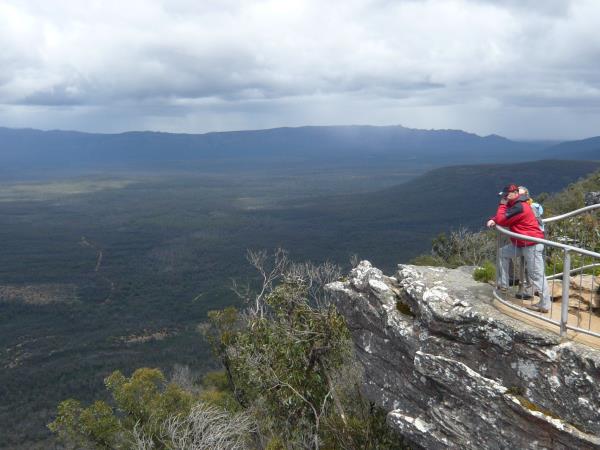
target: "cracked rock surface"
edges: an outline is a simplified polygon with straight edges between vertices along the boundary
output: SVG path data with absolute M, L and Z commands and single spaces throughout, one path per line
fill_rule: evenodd
M 491 286 L 474 281 L 469 268 L 454 269 L 401 265 L 395 277 L 386 276 L 367 261 L 363 261 L 350 272 L 348 280 L 331 283 L 327 287 L 341 313 L 345 316 L 353 337 L 357 356 L 365 371 L 364 393 L 371 400 L 388 411 L 388 423 L 417 447 L 429 449 L 456 448 L 508 449 L 585 449 L 600 448 L 600 351 L 571 341 L 561 341 L 558 335 L 508 317 L 493 306 Z

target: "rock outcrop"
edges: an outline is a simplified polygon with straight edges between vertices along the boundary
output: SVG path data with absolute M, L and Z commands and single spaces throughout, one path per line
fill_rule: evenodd
M 584 199 L 586 206 L 587 206 L 595 204 L 600 204 L 600 192 L 587 192 Z
M 364 260 L 350 274 L 348 280 L 332 283 L 327 286 L 340 312 L 345 315 L 354 340 L 357 356 L 365 370 L 364 394 L 371 400 L 388 411 L 388 423 L 417 447 L 429 449 L 454 448 L 511 449 L 524 448 L 583 449 L 600 448 L 600 351 L 571 341 L 561 341 L 558 335 L 508 317 L 493 306 L 491 287 L 474 281 L 468 268 L 450 269 L 401 265 L 395 278 L 387 276 Z

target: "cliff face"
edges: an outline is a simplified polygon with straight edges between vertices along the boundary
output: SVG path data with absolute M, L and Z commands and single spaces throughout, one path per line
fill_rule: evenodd
M 449 269 L 401 265 L 396 277 L 387 277 L 364 260 L 351 272 L 348 281 L 331 283 L 327 287 L 340 311 L 345 315 L 353 337 L 358 357 L 365 370 L 364 391 L 368 398 L 388 411 L 388 423 L 417 446 L 429 449 L 448 448 L 483 448 L 487 449 L 544 448 L 573 449 L 600 448 L 600 351 L 569 341 L 562 342 L 558 336 L 506 316 L 492 305 L 491 287 L 474 281 L 468 269 Z

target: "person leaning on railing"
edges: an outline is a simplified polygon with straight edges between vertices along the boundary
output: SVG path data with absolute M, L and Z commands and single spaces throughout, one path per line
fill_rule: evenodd
M 539 226 L 542 231 L 545 232 L 545 228 L 542 217 L 544 212 L 544 209 L 542 205 L 534 201 L 531 197 L 528 188 L 524 186 L 519 186 L 518 189 L 520 197 L 524 196 L 527 198 L 527 202 L 530 206 L 535 216 Z M 525 269 L 524 274 L 525 278 L 524 287 L 529 288 L 531 287 L 531 279 L 529 275 L 529 271 Z M 531 298 L 531 295 L 524 293 L 519 294 L 515 294 L 517 298 Z
M 508 291 L 509 281 L 509 266 L 511 258 L 523 256 L 534 288 L 541 296 L 540 301 L 527 308 L 542 312 L 548 312 L 551 303 L 549 291 L 544 272 L 543 245 L 521 239 L 511 238 L 511 243 L 500 248 L 499 267 L 499 290 Z M 540 228 L 538 221 L 528 202 L 528 196 L 520 196 L 517 185 L 512 184 L 505 187 L 500 193 L 501 199 L 495 216 L 489 219 L 487 223 L 487 227 L 494 227 L 496 224 L 507 228 L 512 232 L 536 238 L 544 239 L 544 233 Z

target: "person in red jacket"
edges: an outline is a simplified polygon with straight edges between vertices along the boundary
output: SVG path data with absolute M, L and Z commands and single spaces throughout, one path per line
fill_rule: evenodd
M 511 258 L 523 256 L 531 279 L 534 290 L 540 294 L 540 301 L 528 308 L 542 312 L 548 312 L 551 302 L 549 288 L 545 276 L 545 270 L 543 253 L 544 245 L 516 238 L 511 238 L 511 243 L 500 249 L 498 287 L 503 290 L 507 289 L 509 284 L 509 266 Z M 512 232 L 524 235 L 544 239 L 544 233 L 540 228 L 539 223 L 527 200 L 528 196 L 520 196 L 517 185 L 512 184 L 505 187 L 500 193 L 502 197 L 495 216 L 489 219 L 487 223 L 487 227 L 494 227 L 496 224 L 507 228 Z

